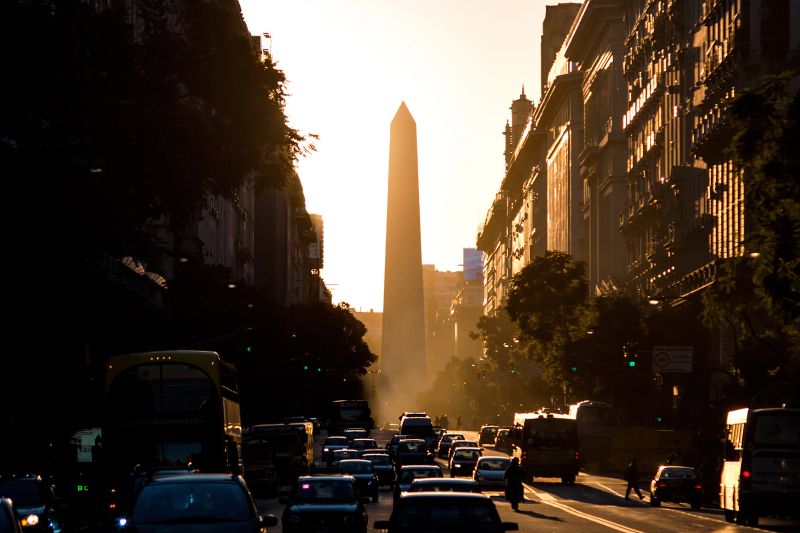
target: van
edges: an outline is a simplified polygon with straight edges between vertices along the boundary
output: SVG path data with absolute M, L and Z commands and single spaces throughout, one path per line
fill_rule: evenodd
M 401 418 L 400 433 L 406 435 L 410 438 L 417 438 L 425 440 L 429 449 L 431 449 L 433 445 L 433 425 L 429 416 L 405 416 Z

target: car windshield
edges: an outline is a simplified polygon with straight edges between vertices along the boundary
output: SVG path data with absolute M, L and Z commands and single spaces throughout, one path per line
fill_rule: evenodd
M 486 459 L 480 462 L 478 467 L 480 470 L 495 471 L 504 471 L 508 468 L 509 460 L 504 458 L 500 458 L 498 459 Z
M 663 470 L 661 474 L 661 479 L 683 479 L 694 478 L 695 474 L 693 468 L 668 468 Z
M 353 443 L 353 447 L 363 449 L 374 448 L 378 448 L 376 441 L 370 440 L 356 439 Z
M 391 465 L 391 459 L 386 455 L 366 455 L 362 457 L 366 460 L 368 460 L 374 464 L 379 465 Z
M 418 452 L 425 451 L 424 442 L 412 442 L 404 441 L 399 444 L 399 450 L 401 451 L 414 452 Z
M 0 484 L 0 496 L 11 498 L 17 508 L 37 507 L 44 505 L 35 481 L 27 480 L 12 480 L 7 482 Z
M 344 479 L 306 479 L 301 481 L 298 486 L 297 497 L 298 501 L 353 501 L 355 498 L 355 491 L 349 477 Z
M 242 487 L 235 483 L 196 483 L 160 483 L 144 486 L 135 502 L 131 519 L 136 524 L 157 524 L 204 521 L 213 522 L 237 522 L 253 520 L 254 512 Z
M 398 477 L 398 481 L 402 483 L 409 483 L 415 479 L 424 478 L 441 477 L 439 470 L 433 469 L 423 469 L 418 470 L 407 470 L 401 471 Z
M 462 449 L 458 449 L 454 454 L 455 459 L 477 459 L 480 455 L 480 450 Z
M 500 522 L 499 517 L 491 502 L 475 501 L 471 499 L 467 501 L 438 500 L 434 502 L 425 500 L 411 501 L 405 500 L 396 513 L 395 529 L 401 531 L 414 531 L 423 530 L 428 531 L 435 527 L 442 527 L 449 531 L 482 531 L 491 530 L 498 527 Z
M 347 445 L 348 441 L 346 437 L 337 436 L 335 437 L 328 437 L 324 443 L 325 446 L 332 445 Z
M 463 440 L 464 436 L 460 434 L 446 434 L 446 435 L 442 437 L 443 441 L 449 443 L 456 440 Z
M 342 473 L 349 474 L 351 473 L 356 474 L 369 473 L 373 472 L 373 468 L 372 463 L 368 462 L 344 462 L 340 463 L 340 469 Z

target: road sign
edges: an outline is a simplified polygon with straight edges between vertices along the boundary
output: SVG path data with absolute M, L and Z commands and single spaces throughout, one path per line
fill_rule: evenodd
M 652 368 L 654 373 L 691 373 L 693 364 L 693 346 L 678 346 L 662 345 L 653 347 Z

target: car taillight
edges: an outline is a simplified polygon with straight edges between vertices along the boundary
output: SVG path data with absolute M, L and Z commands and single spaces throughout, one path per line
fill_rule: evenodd
M 662 482 L 659 482 L 658 484 L 658 488 L 659 487 L 663 488 L 667 486 L 667 484 Z
M 749 479 L 751 476 L 751 472 L 748 470 L 743 470 L 741 473 L 742 477 L 746 479 Z
M 527 452 L 523 451 L 522 454 L 522 460 L 525 461 L 527 456 Z
M 693 487 L 696 489 L 702 489 L 702 485 L 698 484 L 697 484 Z
M 580 458 L 580 452 L 576 450 L 575 453 L 575 459 L 577 462 Z

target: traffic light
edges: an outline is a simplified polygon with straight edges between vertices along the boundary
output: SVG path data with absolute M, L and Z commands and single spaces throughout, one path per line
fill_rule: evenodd
M 624 345 L 623 348 L 623 353 L 625 364 L 627 367 L 632 369 L 638 367 L 638 351 L 635 345 Z
M 303 365 L 303 370 L 306 371 L 308 371 L 309 370 L 309 366 L 306 364 Z
M 577 373 L 578 369 L 576 365 L 574 363 L 571 367 L 570 365 L 570 371 L 574 373 Z
M 318 373 L 322 371 L 321 367 L 317 367 L 316 370 Z
M 246 352 L 248 353 L 252 353 L 253 349 L 253 347 L 249 345 L 247 346 L 246 347 Z

